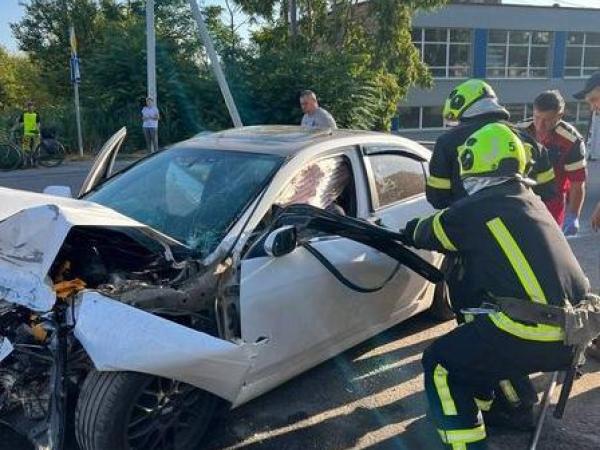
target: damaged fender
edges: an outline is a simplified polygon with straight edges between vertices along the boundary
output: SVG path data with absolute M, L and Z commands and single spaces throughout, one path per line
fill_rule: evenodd
M 230 401 L 234 400 L 240 391 L 248 371 L 257 353 L 260 344 L 235 344 L 186 327 L 111 299 L 96 292 L 87 291 L 80 294 L 76 311 L 75 335 L 90 356 L 97 370 L 104 371 L 135 371 L 177 380 L 190 384 Z

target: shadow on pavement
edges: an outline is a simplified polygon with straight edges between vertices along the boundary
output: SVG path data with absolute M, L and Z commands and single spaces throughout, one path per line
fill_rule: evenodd
M 271 430 L 268 436 L 248 442 L 221 442 L 208 445 L 209 449 L 233 446 L 236 448 L 270 450 L 304 450 L 308 449 L 333 450 L 352 448 L 356 447 L 363 438 L 373 432 L 390 425 L 395 425 L 410 418 L 423 416 L 425 412 L 422 405 L 418 410 L 414 410 L 416 403 L 422 404 L 422 401 L 416 401 L 423 393 L 416 393 L 397 401 L 381 406 L 374 405 L 371 407 L 357 406 L 350 412 L 323 419 L 316 423 L 307 423 L 298 428 L 287 430 Z M 390 444 L 403 446 L 389 448 L 396 448 L 438 450 L 434 447 L 428 443 L 438 443 L 435 439 L 435 431 L 423 417 L 411 424 L 401 436 L 397 436 L 390 440 Z M 218 431 L 213 428 L 213 433 Z
M 368 355 L 375 349 L 424 331 L 437 324 L 422 315 L 395 327 L 361 344 L 307 372 L 260 398 L 229 413 L 225 413 L 213 424 L 205 442 L 209 450 L 232 446 L 247 448 L 326 448 L 337 449 L 350 447 L 366 434 L 391 424 L 409 420 L 424 414 L 421 386 L 417 379 L 421 374 L 420 354 L 434 338 L 418 339 L 417 343 L 389 350 L 385 349 L 376 355 Z M 407 391 L 416 392 L 386 405 L 378 406 L 376 396 L 384 391 L 394 389 L 403 383 L 418 384 Z M 263 432 L 266 436 L 258 443 L 244 442 Z M 318 439 L 322 439 L 318 447 L 311 447 Z
M 430 450 L 444 450 L 434 427 L 430 421 L 424 416 L 410 423 L 402 434 L 396 435 L 380 442 L 364 447 L 367 450 L 413 450 L 417 449 Z

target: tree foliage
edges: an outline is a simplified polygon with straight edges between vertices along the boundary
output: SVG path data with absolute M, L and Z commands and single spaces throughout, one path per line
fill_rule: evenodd
M 432 81 L 411 40 L 411 17 L 416 9 L 440 6 L 446 0 L 371 0 L 365 3 L 353 0 L 226 0 L 225 9 L 219 6 L 205 7 L 203 11 L 244 122 L 248 124 L 269 123 L 298 123 L 301 113 L 298 107 L 298 92 L 304 89 L 313 89 L 342 126 L 365 129 L 387 129 L 399 101 L 412 85 L 426 86 Z M 124 124 L 128 125 L 136 145 L 141 145 L 140 104 L 146 93 L 145 0 L 24 0 L 25 12 L 23 19 L 11 27 L 26 57 L 14 56 L 0 50 L 0 108 L 6 111 L 22 103 L 27 96 L 40 99 L 44 116 L 62 125 L 64 137 L 74 141 L 72 89 L 69 77 L 69 28 L 72 23 L 76 28 L 82 73 L 81 98 L 86 143 L 95 148 L 109 135 Z M 160 136 L 163 142 L 172 142 L 206 129 L 216 129 L 232 126 L 189 10 L 188 0 L 156 0 L 158 101 L 162 116 Z M 233 12 L 243 10 L 251 22 L 263 24 L 243 40 Z

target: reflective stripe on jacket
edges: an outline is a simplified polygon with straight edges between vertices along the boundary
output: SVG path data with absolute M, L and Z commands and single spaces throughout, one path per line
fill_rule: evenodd
M 463 284 L 465 288 L 461 294 L 471 299 L 482 298 L 485 291 L 497 296 L 521 298 L 544 304 L 564 306 L 564 298 L 573 301 L 584 298 L 589 289 L 589 283 L 564 236 L 540 199 L 518 181 L 511 181 L 484 189 L 459 201 L 449 208 L 419 221 L 414 229 L 413 238 L 416 247 L 429 249 L 447 253 L 458 252 L 464 269 Z M 560 327 L 540 324 L 526 324 L 513 320 L 503 313 L 497 313 L 490 316 L 491 321 L 499 328 L 522 339 L 540 341 L 560 341 L 564 339 L 564 332 Z

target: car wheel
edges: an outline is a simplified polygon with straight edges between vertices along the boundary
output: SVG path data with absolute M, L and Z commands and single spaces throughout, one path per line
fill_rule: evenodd
M 75 416 L 75 431 L 78 444 L 81 450 L 184 450 L 198 448 L 201 440 L 213 415 L 218 400 L 216 396 L 187 384 L 154 376 L 132 372 L 100 372 L 92 370 L 82 385 Z
M 437 321 L 448 321 L 455 318 L 455 314 L 451 307 L 448 287 L 446 282 L 441 282 L 436 285 L 432 304 L 429 310 L 430 316 Z

